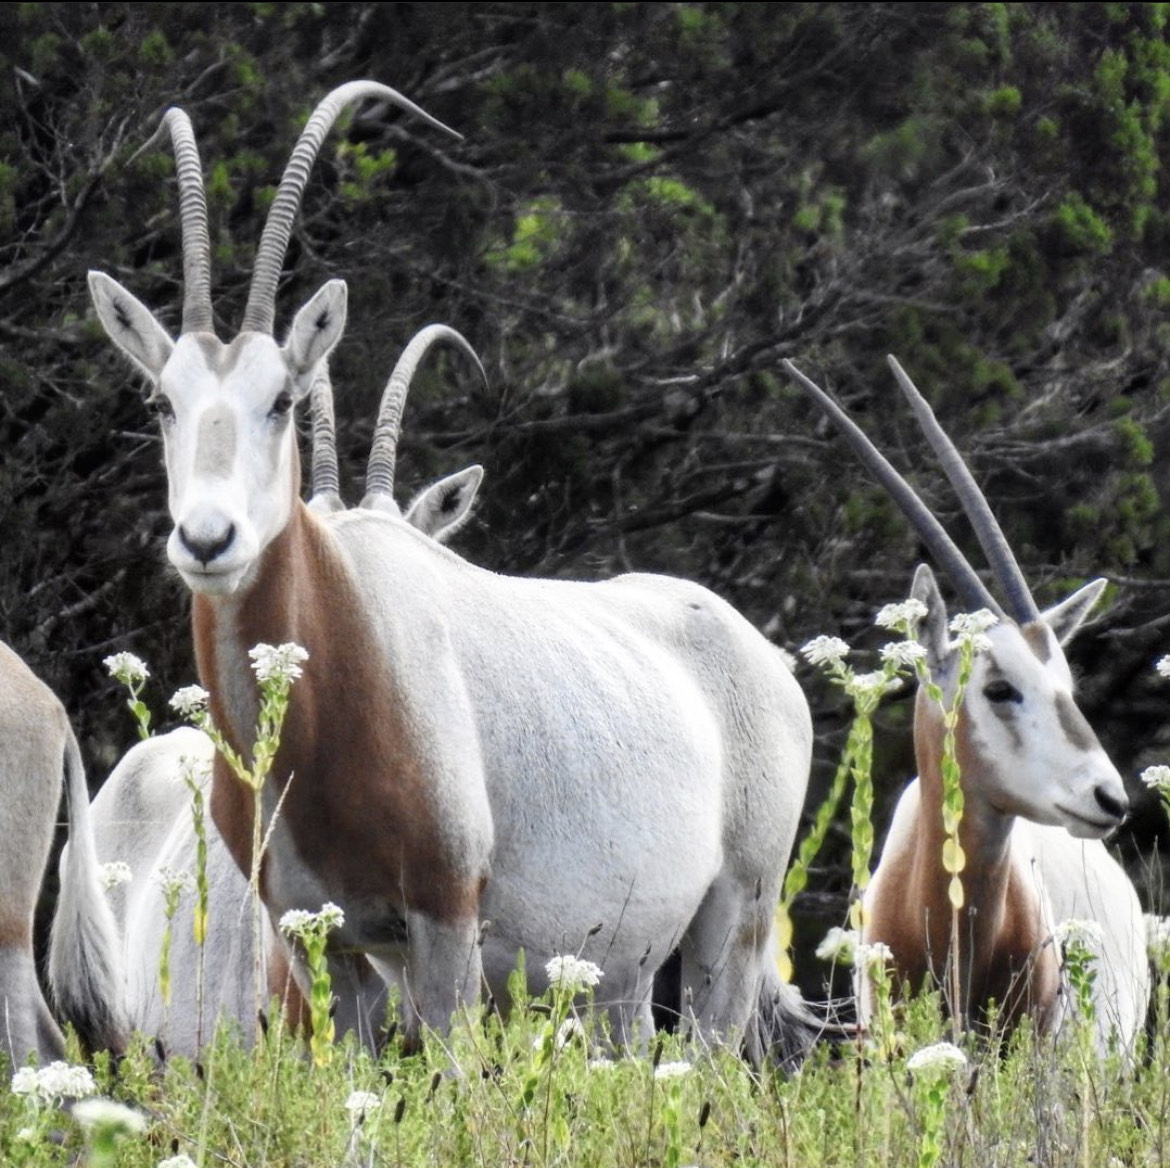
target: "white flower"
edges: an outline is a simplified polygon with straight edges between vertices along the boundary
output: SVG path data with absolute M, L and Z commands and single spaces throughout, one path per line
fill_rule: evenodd
M 598 1056 L 588 1060 L 588 1068 L 595 1070 L 607 1070 L 615 1068 L 617 1064 L 611 1059 L 602 1056 Z
M 156 874 L 156 880 L 165 895 L 177 895 L 194 888 L 194 878 L 188 870 L 176 870 L 164 865 L 159 868 Z
M 881 650 L 881 661 L 900 667 L 914 668 L 917 662 L 926 658 L 927 654 L 925 646 L 915 641 L 902 641 L 887 643 Z
M 1104 943 L 1104 931 L 1100 923 L 1096 921 L 1076 918 L 1068 918 L 1058 923 L 1054 931 L 1054 938 L 1062 948 L 1077 947 L 1100 953 Z
M 1170 790 L 1170 766 L 1159 764 L 1146 767 L 1139 777 L 1143 783 L 1155 790 Z
M 349 1112 L 353 1123 L 364 1121 L 367 1116 L 381 1106 L 382 1101 L 380 1096 L 372 1092 L 359 1090 L 354 1090 L 349 1096 L 345 1104 L 345 1109 Z
M 1154 914 L 1145 914 L 1144 918 L 1146 929 L 1147 947 L 1150 955 L 1157 963 L 1170 957 L 1170 917 L 1159 916 Z
M 845 964 L 852 964 L 856 950 L 860 943 L 859 935 L 856 930 L 848 930 L 835 925 L 827 933 L 815 950 L 815 954 L 819 959 Z
M 1165 678 L 1170 678 L 1170 655 L 1165 655 L 1156 662 L 1155 668 L 1159 675 Z
M 305 939 L 307 935 L 328 932 L 342 927 L 344 923 L 344 911 L 332 902 L 326 902 L 318 912 L 314 913 L 301 909 L 288 910 L 282 916 L 279 923 L 280 930 L 288 935 L 295 936 Z
M 183 717 L 193 717 L 205 711 L 210 698 L 209 692 L 199 685 L 191 685 L 181 688 L 174 693 L 169 702 L 170 707 Z
M 130 866 L 124 861 L 117 860 L 102 864 L 99 868 L 99 881 L 103 889 L 107 891 L 131 881 L 133 876 Z
M 879 627 L 901 631 L 907 633 L 914 628 L 928 615 L 928 609 L 925 603 L 915 598 L 909 598 L 903 602 L 884 605 L 875 616 L 875 624 Z
M 196 1164 L 190 1157 L 183 1153 L 169 1157 L 159 1162 L 156 1168 L 197 1168 Z
M 248 652 L 252 662 L 252 668 L 260 682 L 276 681 L 290 683 L 300 678 L 303 673 L 301 666 L 309 657 L 308 651 L 298 644 L 290 642 L 277 646 L 258 644 Z
M 897 691 L 903 684 L 902 679 L 896 676 L 890 677 L 883 671 L 876 671 L 868 673 L 852 675 L 845 681 L 845 691 L 854 698 L 862 698 L 872 695 L 880 697 L 887 693 Z
M 82 1098 L 96 1093 L 96 1085 L 88 1068 L 55 1061 L 42 1068 L 22 1067 L 13 1075 L 11 1089 L 13 1094 L 25 1096 L 35 1107 L 64 1098 Z
M 984 608 L 970 613 L 958 613 L 949 621 L 949 628 L 951 632 L 961 639 L 969 639 L 973 642 L 999 621 L 998 617 L 988 609 Z
M 91 1098 L 79 1102 L 73 1106 L 71 1113 L 74 1119 L 84 1128 L 88 1130 L 96 1129 L 115 1134 L 138 1134 L 146 1130 L 146 1117 L 140 1112 L 110 1099 L 102 1098 Z
M 126 685 L 142 684 L 150 675 L 147 666 L 141 659 L 129 652 L 120 652 L 103 658 L 103 662 L 112 677 Z
M 592 962 L 570 955 L 553 957 L 546 964 L 546 973 L 551 986 L 567 991 L 575 993 L 587 988 L 597 986 L 604 975 L 602 970 Z
M 559 1025 L 555 1039 L 555 1046 L 556 1050 L 562 1050 L 574 1040 L 579 1038 L 583 1040 L 585 1036 L 585 1031 L 581 1022 L 575 1017 L 568 1017 Z
M 893 953 L 889 946 L 883 942 L 863 942 L 856 945 L 853 957 L 854 965 L 859 968 L 880 969 L 893 962 Z
M 968 1060 L 964 1053 L 952 1043 L 941 1042 L 922 1048 L 909 1058 L 906 1068 L 913 1074 L 925 1072 L 937 1074 L 949 1074 L 967 1067 Z
M 676 1078 L 689 1074 L 693 1069 L 692 1064 L 686 1061 L 662 1062 L 654 1069 L 654 1078 L 661 1080 Z
M 805 644 L 800 651 L 811 665 L 839 668 L 850 651 L 849 645 L 842 639 L 826 635 L 819 635 Z

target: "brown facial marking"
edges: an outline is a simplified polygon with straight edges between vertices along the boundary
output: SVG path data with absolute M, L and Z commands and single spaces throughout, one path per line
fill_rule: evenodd
M 1062 729 L 1067 739 L 1074 748 L 1084 751 L 1094 750 L 1099 744 L 1098 740 L 1084 716 L 1069 696 L 1063 693 L 1056 696 L 1056 706 L 1058 718 Z
M 1020 627 L 1021 633 L 1039 661 L 1043 664 L 1047 664 L 1051 658 L 1051 639 L 1049 627 L 1042 622 L 1034 621 Z
M 231 475 L 236 449 L 236 429 L 235 420 L 227 403 L 218 403 L 205 411 L 200 418 L 196 439 L 195 471 L 197 475 L 211 477 L 227 477 Z
M 235 630 L 242 652 L 256 644 L 295 641 L 310 651 L 303 678 L 295 684 L 274 775 L 294 777 L 280 813 L 304 862 L 336 899 L 366 902 L 380 898 L 448 922 L 476 915 L 483 873 L 467 871 L 460 856 L 451 855 L 429 797 L 430 772 L 396 700 L 389 662 L 378 660 L 354 584 L 327 531 L 298 503 L 288 526 L 264 552 L 258 578 L 242 602 Z M 215 647 L 219 614 L 208 598 L 196 596 L 193 612 L 199 674 L 212 695 L 211 714 L 237 749 L 248 749 L 252 731 L 216 695 L 227 688 L 219 683 Z M 236 862 L 247 872 L 251 853 L 251 795 L 217 757 L 211 804 L 213 816 Z

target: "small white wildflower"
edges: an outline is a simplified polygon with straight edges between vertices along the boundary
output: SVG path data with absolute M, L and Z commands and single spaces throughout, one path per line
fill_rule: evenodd
M 1170 679 L 1170 655 L 1165 655 L 1156 662 L 1155 669 L 1161 677 Z
M 881 660 L 897 667 L 914 668 L 917 662 L 926 658 L 927 654 L 926 647 L 916 641 L 902 641 L 887 643 L 881 650 Z
M 280 930 L 286 934 L 304 938 L 306 934 L 320 929 L 326 932 L 341 928 L 344 923 L 344 911 L 332 902 L 326 902 L 318 913 L 314 913 L 301 909 L 288 910 L 282 916 L 279 923 Z
M 248 652 L 252 662 L 252 668 L 260 682 L 276 681 L 291 682 L 300 678 L 303 674 L 301 666 L 309 657 L 308 651 L 296 643 L 290 642 L 277 646 L 258 644 Z
M 191 685 L 181 688 L 174 693 L 169 702 L 170 707 L 183 717 L 191 718 L 205 711 L 210 698 L 209 692 L 199 685 Z
M 1140 776 L 1141 781 L 1152 789 L 1170 791 L 1170 766 L 1162 764 L 1145 767 Z
M 555 1039 L 555 1046 L 556 1050 L 562 1050 L 576 1039 L 585 1039 L 585 1031 L 581 1022 L 575 1017 L 568 1017 L 559 1025 Z
M 156 1168 L 197 1168 L 196 1164 L 186 1153 L 181 1153 L 176 1155 L 169 1157 L 159 1162 Z
M 164 865 L 159 868 L 156 875 L 156 880 L 159 886 L 165 894 L 177 895 L 194 888 L 194 878 L 188 870 L 176 870 Z
M 380 1096 L 372 1092 L 359 1090 L 354 1090 L 349 1096 L 345 1104 L 346 1110 L 350 1113 L 351 1121 L 355 1124 L 362 1121 L 372 1112 L 380 1108 L 382 1101 Z
M 42 1134 L 36 1126 L 26 1126 L 19 1129 L 16 1133 L 15 1138 L 18 1142 L 29 1143 L 37 1143 L 43 1138 Z
M 1145 914 L 1144 919 L 1146 930 L 1147 948 L 1151 957 L 1158 962 L 1170 957 L 1170 918 L 1153 914 Z
M 96 1085 L 88 1069 L 61 1061 L 55 1061 L 41 1068 L 22 1067 L 13 1076 L 11 1087 L 13 1094 L 25 1096 L 35 1107 L 65 1098 L 83 1098 L 96 1093 Z
M 800 652 L 812 666 L 826 666 L 830 668 L 839 668 L 850 651 L 848 643 L 839 638 L 826 635 L 819 635 L 802 646 Z
M 617 1064 L 611 1059 L 601 1056 L 597 1056 L 588 1061 L 588 1068 L 594 1070 L 607 1070 L 615 1068 Z
M 92 1098 L 81 1101 L 74 1105 L 71 1111 L 72 1117 L 84 1128 L 88 1130 L 98 1129 L 106 1133 L 131 1135 L 143 1133 L 147 1125 L 145 1116 L 140 1112 L 115 1101 L 105 1098 Z
M 604 975 L 602 970 L 592 962 L 570 955 L 561 956 L 557 955 L 548 961 L 545 968 L 550 985 L 566 991 L 575 993 L 584 989 L 597 986 Z
M 822 960 L 845 964 L 852 964 L 856 950 L 861 941 L 856 930 L 849 930 L 834 925 L 827 933 L 815 950 L 816 956 Z
M 112 677 L 126 685 L 140 684 L 150 677 L 149 670 L 144 662 L 134 654 L 127 652 L 120 652 L 103 658 L 103 662 Z
M 883 671 L 876 671 L 868 673 L 854 675 L 845 682 L 845 690 L 850 696 L 857 698 L 872 695 L 879 697 L 898 690 L 903 684 L 902 679 L 896 676 L 890 677 Z
M 106 891 L 130 882 L 133 876 L 132 869 L 125 861 L 116 860 L 101 864 L 99 868 L 99 881 L 102 887 Z
M 968 613 L 959 613 L 952 617 L 949 623 L 949 628 L 951 632 L 961 639 L 969 638 L 973 640 L 998 623 L 999 618 L 989 610 L 985 608 Z
M 690 1073 L 693 1069 L 693 1065 L 687 1061 L 661 1062 L 654 1070 L 654 1078 L 661 1080 L 681 1077 Z
M 904 601 L 885 605 L 880 609 L 875 618 L 875 624 L 879 627 L 907 632 L 917 626 L 927 615 L 928 609 L 925 603 L 915 598 L 909 598 Z
M 1096 921 L 1076 918 L 1068 918 L 1058 923 L 1054 931 L 1055 940 L 1063 948 L 1075 946 L 1097 952 L 1101 951 L 1104 941 L 1104 931 L 1100 923 Z
M 909 1058 L 906 1068 L 913 1074 L 927 1073 L 940 1074 L 951 1074 L 966 1067 L 968 1063 L 967 1057 L 957 1046 L 948 1042 L 941 1042 L 922 1048 Z
M 213 769 L 213 761 L 211 757 L 197 757 L 193 758 L 184 754 L 179 760 L 179 770 L 180 778 L 186 783 L 201 787 L 205 787 L 211 778 Z
M 862 942 L 855 946 L 853 958 L 854 963 L 858 968 L 875 969 L 880 969 L 893 962 L 893 953 L 889 946 L 882 942 Z

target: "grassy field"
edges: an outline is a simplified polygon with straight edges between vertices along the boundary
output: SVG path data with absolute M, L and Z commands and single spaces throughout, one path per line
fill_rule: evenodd
M 93 1092 L 133 1110 L 82 1123 L 52 1098 L 6 1092 L 0 1098 L 0 1162 L 9 1165 L 61 1165 L 77 1162 L 147 1168 L 179 1156 L 178 1164 L 262 1166 L 392 1165 L 595 1165 L 599 1166 L 760 1165 L 1141 1165 L 1166 1163 L 1170 1083 L 1164 1001 L 1161 1022 L 1131 1073 L 1089 1052 L 1084 1021 L 1074 1023 L 1055 1044 L 1022 1028 L 1003 1050 L 975 1038 L 960 1041 L 968 1062 L 919 1067 L 914 1055 L 945 1039 L 937 996 L 925 996 L 895 1010 L 896 1033 L 883 1053 L 873 1046 L 820 1047 L 798 1072 L 754 1071 L 731 1051 L 702 1049 L 667 1036 L 642 1055 L 622 1057 L 596 1043 L 597 1028 L 584 1010 L 579 1030 L 567 1001 L 544 996 L 502 1023 L 494 1014 L 459 1020 L 446 1040 L 432 1035 L 423 1052 L 405 1057 L 393 1040 L 379 1059 L 348 1043 L 337 1044 L 328 1065 L 316 1065 L 303 1042 L 276 1024 L 252 1051 L 231 1032 L 221 1033 L 197 1065 L 178 1057 L 161 1064 L 143 1042 L 117 1063 L 102 1055 L 93 1066 Z

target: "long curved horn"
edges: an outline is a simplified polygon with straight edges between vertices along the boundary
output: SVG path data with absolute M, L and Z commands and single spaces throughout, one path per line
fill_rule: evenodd
M 941 568 L 951 579 L 965 606 L 971 609 L 986 607 L 1003 618 L 1003 611 L 960 550 L 908 483 L 830 395 L 808 378 L 789 360 L 783 360 L 783 367 L 834 421 L 865 466 L 887 491 L 912 524 Z
M 318 366 L 311 388 L 312 436 L 311 487 L 310 505 L 315 511 L 328 512 L 342 510 L 344 505 L 340 495 L 340 487 L 332 388 L 326 361 L 321 361 Z
M 159 126 L 149 140 L 136 152 L 135 157 L 156 145 L 168 131 L 171 137 L 179 186 L 184 278 L 184 294 L 182 333 L 214 331 L 210 287 L 210 247 L 207 209 L 201 162 L 192 126 L 188 115 L 176 106 L 166 111 Z
M 483 365 L 470 343 L 456 330 L 442 324 L 431 324 L 420 330 L 409 342 L 397 362 L 384 390 L 374 431 L 366 478 L 366 494 L 361 506 L 370 506 L 377 497 L 393 497 L 397 448 L 400 435 L 402 414 L 412 379 L 420 363 L 432 345 L 441 340 L 448 340 L 471 358 L 485 384 L 488 380 Z
M 1038 620 L 1040 613 L 1022 572 L 1006 538 L 985 497 L 952 441 L 939 424 L 931 407 L 895 358 L 889 354 L 887 361 L 923 432 L 953 487 L 987 558 L 994 578 L 1004 598 L 1008 614 L 1020 624 Z
M 337 87 L 318 104 L 301 134 L 286 167 L 266 221 L 257 253 L 242 330 L 272 334 L 274 324 L 276 291 L 293 225 L 312 168 L 324 139 L 341 113 L 348 105 L 365 97 L 378 97 L 419 116 L 429 124 L 458 138 L 462 137 L 392 88 L 373 81 L 353 81 Z

